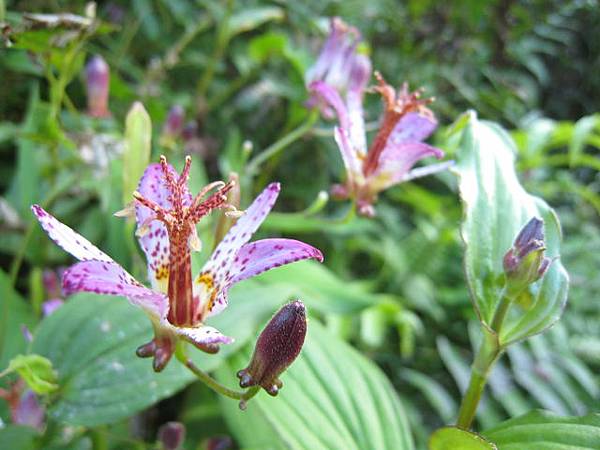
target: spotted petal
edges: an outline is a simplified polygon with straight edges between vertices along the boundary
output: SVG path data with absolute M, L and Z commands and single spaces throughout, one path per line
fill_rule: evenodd
M 406 114 L 398 123 L 397 123 L 387 141 L 392 144 L 398 144 L 410 142 L 419 142 L 428 138 L 433 132 L 437 126 L 436 120 L 432 118 L 416 112 Z
M 439 149 L 424 143 L 418 142 L 411 142 L 399 144 L 390 144 L 389 141 L 380 158 L 378 168 L 371 176 L 369 180 L 369 185 L 374 192 L 380 191 L 405 180 L 412 167 L 420 160 L 426 157 L 434 156 L 439 159 L 444 158 L 444 153 Z
M 188 341 L 201 347 L 206 345 L 223 344 L 229 344 L 235 340 L 228 336 L 223 335 L 220 331 L 212 327 L 203 325 L 195 328 L 175 327 L 167 323 L 167 324 L 175 333 Z
M 140 233 L 139 242 L 146 256 L 148 271 L 148 278 L 153 288 L 162 292 L 167 292 L 168 280 L 169 242 L 165 225 L 157 220 L 151 220 L 153 213 L 149 208 L 136 203 L 136 216 L 138 231 L 145 226 L 145 231 Z M 170 193 L 166 186 L 161 164 L 151 164 L 146 169 L 139 183 L 138 192 L 145 198 L 152 201 L 165 209 L 171 209 L 169 198 Z M 191 195 L 185 186 L 185 199 L 190 205 L 191 201 Z M 169 164 L 169 168 L 174 178 L 178 177 L 175 171 Z
M 91 260 L 78 263 L 65 270 L 63 277 L 63 291 L 67 295 L 77 292 L 91 292 L 99 294 L 122 296 L 128 298 L 131 303 L 142 308 L 155 319 L 160 320 L 166 316 L 168 309 L 168 299 L 164 294 L 148 289 L 138 282 L 120 266 L 116 262 L 96 261 Z
M 32 210 L 42 227 L 53 241 L 67 252 L 82 261 L 93 260 L 112 262 L 113 260 L 107 255 L 82 236 L 67 226 L 60 222 L 38 205 L 32 205 Z
M 311 258 L 323 262 L 323 255 L 319 250 L 303 242 L 291 239 L 273 238 L 275 239 L 264 239 L 247 244 L 242 247 L 236 256 L 232 265 L 230 282 L 232 284 L 257 275 L 271 269 L 302 260 Z
M 226 286 L 232 276 L 231 268 L 235 257 L 239 251 L 248 241 L 264 220 L 272 208 L 279 194 L 280 188 L 279 183 L 270 183 L 246 210 L 244 215 L 239 218 L 216 248 L 208 262 L 204 266 L 200 274 L 195 280 L 193 287 L 195 297 L 203 304 L 201 309 L 206 309 L 206 317 L 217 314 L 227 306 Z
M 271 210 L 280 192 L 280 187 L 279 183 L 270 183 L 246 210 L 244 215 L 239 218 L 216 248 L 210 259 L 203 268 L 202 273 L 210 273 L 216 286 L 223 287 L 225 279 L 236 255 L 242 246 L 247 243 Z

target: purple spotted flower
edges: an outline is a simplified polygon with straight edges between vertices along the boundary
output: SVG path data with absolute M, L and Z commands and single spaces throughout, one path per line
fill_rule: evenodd
M 210 353 L 216 352 L 221 344 L 230 343 L 233 339 L 206 325 L 206 320 L 226 308 L 228 290 L 233 284 L 279 266 L 308 258 L 322 260 L 321 251 L 307 244 L 291 239 L 270 239 L 248 242 L 273 207 L 280 189 L 279 183 L 272 183 L 259 195 L 227 233 L 196 278 L 191 277 L 191 251 L 199 247 L 195 224 L 213 209 L 230 209 L 226 195 L 233 185 L 218 182 L 205 187 L 196 197 L 192 197 L 187 186 L 191 161 L 188 157 L 183 171 L 179 177 L 163 156 L 160 164 L 152 164 L 146 169 L 134 194 L 138 236 L 148 263 L 148 276 L 152 288 L 145 287 L 107 255 L 81 236 L 36 205 L 31 208 L 44 229 L 57 244 L 81 261 L 65 271 L 63 279 L 63 288 L 66 294 L 82 291 L 127 297 L 132 304 L 142 308 L 151 319 L 155 333 L 154 339 L 138 348 L 137 355 L 143 357 L 154 357 L 153 369 L 160 371 L 166 366 L 173 352 L 177 339 L 181 338 Z M 214 189 L 219 189 L 204 200 L 206 195 Z
M 436 128 L 437 122 L 433 114 L 426 106 L 430 100 L 421 100 L 419 91 L 410 93 L 406 85 L 398 92 L 377 73 L 378 85 L 372 89 L 383 97 L 385 109 L 380 127 L 368 150 L 365 132 L 362 103 L 362 91 L 348 91 L 344 100 L 337 90 L 325 82 L 316 82 L 311 84 L 311 90 L 333 109 L 336 113 L 339 125 L 334 130 L 335 139 L 341 153 L 346 170 L 346 179 L 344 185 L 335 185 L 331 191 L 336 198 L 350 198 L 354 200 L 361 215 L 373 216 L 375 212 L 373 205 L 377 198 L 378 193 L 398 183 L 444 170 L 453 163 L 446 162 L 422 168 L 411 170 L 416 163 L 423 158 L 431 156 L 441 159 L 444 155 L 442 151 L 423 142 Z

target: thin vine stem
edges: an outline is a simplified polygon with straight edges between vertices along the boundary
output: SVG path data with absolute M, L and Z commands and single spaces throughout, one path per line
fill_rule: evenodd
M 186 356 L 184 352 L 177 350 L 176 355 L 177 359 L 186 367 L 202 382 L 208 387 L 217 393 L 235 400 L 240 400 L 240 405 L 244 407 L 246 402 L 257 394 L 260 388 L 259 386 L 254 386 L 245 391 L 241 391 L 233 390 L 221 384 L 207 373 L 196 366 L 190 358 Z

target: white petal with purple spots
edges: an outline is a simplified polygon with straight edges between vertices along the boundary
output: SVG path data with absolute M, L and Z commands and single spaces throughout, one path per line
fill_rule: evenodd
M 65 271 L 63 277 L 63 290 L 66 296 L 76 292 L 91 292 L 99 294 L 121 296 L 128 298 L 131 303 L 142 308 L 156 319 L 161 320 L 167 315 L 168 307 L 168 299 L 164 294 L 148 289 L 135 280 L 132 276 L 114 261 L 109 262 L 92 260 L 80 262 L 72 266 Z
M 83 261 L 90 260 L 95 260 L 111 262 L 114 261 L 107 255 L 82 236 L 67 226 L 60 222 L 38 205 L 32 205 L 31 209 L 40 223 L 42 227 L 53 241 L 62 248 L 76 258 Z

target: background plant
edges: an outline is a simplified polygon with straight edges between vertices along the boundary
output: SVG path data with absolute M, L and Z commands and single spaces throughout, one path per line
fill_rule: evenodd
M 18 324 L 25 323 L 36 332 L 29 350 L 49 357 L 67 352 L 52 339 L 66 319 L 82 328 L 86 305 L 95 302 L 130 325 L 125 336 L 116 336 L 106 359 L 90 359 L 85 373 L 75 364 L 77 352 L 54 367 L 71 381 L 53 408 L 48 430 L 55 431 L 52 443 L 37 438 L 36 447 L 74 448 L 92 443 L 98 448 L 153 445 L 159 424 L 176 419 L 188 425 L 186 445 L 192 447 L 210 436 L 226 432 L 248 447 L 264 445 L 247 436 L 248 423 L 271 423 L 284 406 L 258 398 L 262 420 L 252 421 L 176 370 L 158 380 L 142 362 L 118 386 L 105 386 L 108 398 L 118 387 L 120 395 L 159 382 L 143 405 L 132 400 L 128 409 L 107 402 L 106 409 L 73 410 L 81 403 L 77 393 L 114 377 L 114 369 L 130 357 L 128 344 L 147 332 L 131 311 L 100 299 L 78 299 L 38 325 L 44 296 L 42 270 L 70 263 L 33 225 L 28 205 L 39 201 L 142 278 L 145 270 L 126 224 L 110 216 L 123 207 L 123 139 L 126 114 L 135 100 L 142 101 L 152 123 L 152 158 L 164 151 L 181 168 L 182 148 L 194 153 L 196 185 L 242 170 L 247 162 L 311 119 L 303 105 L 306 95 L 303 77 L 327 31 L 327 16 L 338 15 L 361 30 L 375 66 L 395 85 L 406 79 L 438 98 L 432 107 L 443 125 L 450 125 L 468 107 L 509 128 L 518 148 L 516 161 L 519 179 L 527 191 L 543 198 L 558 211 L 565 238 L 560 258 L 572 277 L 569 305 L 559 326 L 510 350 L 491 375 L 489 392 L 477 414 L 479 429 L 491 429 L 505 419 L 539 407 L 564 415 L 585 415 L 597 404 L 600 337 L 596 274 L 598 263 L 598 150 L 600 146 L 595 73 L 598 67 L 597 2 L 403 2 L 376 1 L 366 6 L 352 2 L 208 2 L 158 1 L 98 5 L 96 13 L 102 24 L 92 30 L 19 30 L 23 12 L 69 11 L 85 16 L 84 3 L 6 2 L 2 20 L 10 24 L 12 49 L 2 51 L 0 150 L 3 163 L 0 255 L 3 265 L 0 369 L 27 346 Z M 342 224 L 323 220 L 345 214 L 344 204 L 329 203 L 311 208 L 319 194 L 343 174 L 328 122 L 322 122 L 260 165 L 258 171 L 245 178 L 242 191 L 244 206 L 271 179 L 285 181 L 280 207 L 263 226 L 264 233 L 294 235 L 321 248 L 328 259 L 325 268 L 309 264 L 275 271 L 242 292 L 229 326 L 244 322 L 232 359 L 218 358 L 223 367 L 241 368 L 251 350 L 243 348 L 278 305 L 294 295 L 304 299 L 313 315 L 316 333 L 330 332 L 345 340 L 381 367 L 400 397 L 418 448 L 424 448 L 432 430 L 453 421 L 478 337 L 460 263 L 463 257 L 458 225 L 462 216 L 455 177 L 447 173 L 386 191 L 378 205 L 378 220 Z M 93 120 L 85 115 L 83 63 L 93 54 L 102 54 L 111 68 L 110 119 Z M 193 136 L 170 150 L 158 146 L 162 125 L 174 103 L 182 105 Z M 302 396 L 301 379 L 326 376 L 310 371 L 332 355 L 327 349 L 307 347 L 307 362 L 285 378 L 288 399 Z M 340 433 L 312 443 L 314 449 L 332 442 L 353 442 L 353 418 L 342 415 L 344 405 L 332 403 L 328 411 Z M 373 368 L 349 349 L 357 379 L 370 378 Z M 81 355 L 90 351 L 102 321 L 91 322 L 87 340 L 76 345 Z M 434 143 L 454 157 L 452 140 L 442 126 Z M 367 96 L 367 116 L 374 121 L 380 108 L 375 96 Z M 397 441 L 380 429 L 369 433 L 376 443 Z M 262 431 L 262 436 L 290 436 L 283 425 Z M 57 438 L 65 422 L 75 430 L 66 443 Z M 263 300 L 255 310 L 243 300 L 248 292 Z M 30 431 L 8 427 L 0 432 L 26 437 Z M 372 390 L 392 388 L 376 374 Z M 208 243 L 215 224 L 206 223 L 201 230 Z M 305 400 L 322 405 L 326 392 Z

